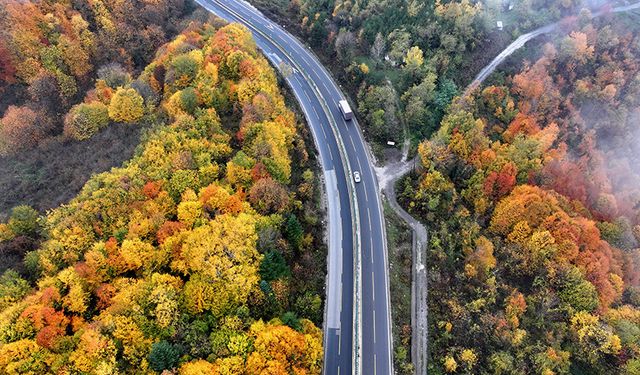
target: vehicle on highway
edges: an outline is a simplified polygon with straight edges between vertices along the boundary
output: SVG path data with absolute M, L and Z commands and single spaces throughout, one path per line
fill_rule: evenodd
M 361 179 L 359 171 L 355 171 L 353 174 L 354 181 L 357 183 L 361 182 Z
M 345 100 L 340 100 L 339 103 L 339 107 L 343 117 L 347 122 L 353 118 L 353 113 L 347 101 Z

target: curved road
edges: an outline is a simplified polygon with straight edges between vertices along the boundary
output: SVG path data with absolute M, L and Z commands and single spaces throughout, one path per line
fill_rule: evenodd
M 271 21 L 255 8 L 241 0 L 195 0 L 203 7 L 228 21 L 241 23 L 251 30 L 258 46 L 272 63 L 282 70 L 300 105 L 311 128 L 322 165 L 328 206 L 329 241 L 328 278 L 325 323 L 325 374 L 393 374 L 389 296 L 388 264 L 384 221 L 377 182 L 370 156 L 356 120 L 345 121 L 338 108 L 338 101 L 345 98 L 338 86 L 312 52 L 283 28 Z M 350 176 L 353 171 L 360 171 L 362 182 L 354 183 Z M 292 69 L 283 69 L 288 64 Z
M 562 20 L 557 22 L 537 29 L 522 35 L 509 45 L 486 66 L 481 71 L 467 88 L 465 92 L 467 94 L 476 88 L 503 62 L 506 58 L 525 45 L 529 41 L 543 34 L 546 34 L 556 29 L 561 24 Z M 606 14 L 615 13 L 621 13 L 626 12 L 640 8 L 640 2 L 629 5 L 600 10 L 592 14 L 592 19 Z

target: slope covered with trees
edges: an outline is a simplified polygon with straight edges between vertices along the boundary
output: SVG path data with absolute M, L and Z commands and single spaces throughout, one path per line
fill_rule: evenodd
M 326 60 L 336 76 L 351 93 L 368 138 L 379 144 L 385 144 L 389 140 L 401 142 L 407 134 L 418 141 L 427 137 L 437 128 L 446 107 L 462 86 L 466 85 L 488 60 L 521 33 L 556 20 L 567 15 L 573 15 L 588 2 L 547 0 L 531 1 L 480 1 L 460 0 L 444 1 L 404 0 L 251 0 L 260 8 L 288 23 Z M 497 19 L 505 21 L 505 30 L 496 30 Z
M 194 25 L 162 48 L 136 81 L 116 86 L 99 79 L 91 93 L 72 116 L 118 117 L 121 121 L 136 121 L 143 105 L 157 123 L 139 147 L 134 157 L 121 167 L 92 177 L 77 197 L 41 218 L 24 206 L 14 210 L 8 223 L 0 225 L 0 245 L 27 238 L 42 238 L 42 243 L 25 257 L 24 274 L 32 283 L 10 270 L 0 280 L 0 372 L 9 374 L 46 373 L 145 374 L 173 370 L 180 374 L 320 374 L 323 349 L 320 325 L 322 317 L 323 248 L 312 232 L 318 216 L 314 211 L 315 179 L 293 113 L 286 107 L 273 70 L 258 52 L 248 30 L 240 26 Z M 81 134 L 83 126 L 73 127 Z
M 87 140 L 87 135 L 102 131 L 108 124 L 121 121 L 116 117 L 109 118 L 102 107 L 71 108 L 83 98 L 96 79 L 102 79 L 113 85 L 127 83 L 112 78 L 129 80 L 143 69 L 152 59 L 157 48 L 170 40 L 188 24 L 194 4 L 188 0 L 131 1 L 97 0 L 93 1 L 81 0 L 23 1 L 9 0 L 0 2 L 0 175 L 0 218 L 6 214 L 13 205 L 28 203 L 43 211 L 69 200 L 86 181 L 93 171 L 103 171 L 129 158 L 139 140 L 139 126 L 124 126 L 106 131 L 98 137 L 82 144 L 75 140 Z M 76 126 L 84 129 L 83 134 L 65 130 L 65 117 Z M 135 124 L 149 124 L 143 118 Z
M 88 2 L 63 0 L 53 1 L 10 1 L 2 2 L 0 9 L 0 92 L 6 91 L 11 86 L 12 95 L 6 96 L 2 111 L 6 109 L 0 130 L 2 144 L 6 152 L 35 146 L 46 137 L 61 133 L 62 115 L 84 95 L 84 90 L 93 79 L 106 77 L 116 66 L 124 72 L 133 72 L 143 68 L 152 58 L 154 51 L 178 32 L 189 3 L 182 0 L 145 1 L 141 2 L 102 0 Z
M 636 18 L 608 18 L 595 22 L 585 14 L 564 26 L 566 32 L 556 42 L 545 45 L 542 57 L 513 76 L 452 103 L 436 134 L 419 146 L 421 170 L 415 182 L 409 179 L 401 186 L 401 196 L 409 210 L 430 226 L 430 347 L 433 373 L 554 374 L 640 374 L 640 289 L 640 253 L 638 249 L 640 234 L 637 133 L 640 108 L 640 40 Z

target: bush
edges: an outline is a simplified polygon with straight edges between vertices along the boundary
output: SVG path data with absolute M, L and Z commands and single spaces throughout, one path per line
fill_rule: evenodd
M 280 213 L 284 212 L 289 204 L 289 195 L 285 187 L 281 184 L 269 178 L 262 178 L 255 183 L 251 188 L 249 192 L 249 199 L 253 207 L 259 212 L 263 214 Z
M 23 205 L 13 208 L 8 224 L 9 229 L 17 236 L 22 235 L 32 237 L 36 235 L 39 227 L 38 222 L 39 213 L 31 207 Z
M 108 125 L 109 121 L 109 116 L 108 107 L 102 103 L 98 102 L 82 103 L 75 106 L 71 109 L 65 118 L 64 127 L 64 133 L 67 137 L 78 140 L 85 140 L 90 138 L 100 130 Z
M 269 282 L 283 277 L 287 277 L 290 275 L 290 271 L 285 259 L 279 252 L 271 251 L 266 253 L 260 265 L 260 274 L 262 279 Z
M 306 292 L 305 294 L 297 298 L 295 304 L 295 309 L 298 315 L 309 319 L 313 321 L 317 324 L 322 324 L 322 301 L 321 297 L 317 294 L 310 292 Z
M 161 341 L 153 345 L 148 357 L 150 367 L 154 370 L 160 372 L 174 368 L 178 365 L 180 354 L 179 350 L 167 341 Z
M 4 309 L 10 304 L 23 298 L 30 290 L 30 286 L 28 282 L 19 276 L 19 275 L 16 271 L 9 269 L 0 276 L 0 310 Z
M 110 103 L 108 110 L 109 117 L 113 120 L 118 122 L 131 123 L 138 121 L 144 114 L 144 100 L 134 89 L 130 88 L 126 89 L 120 87 L 113 96 Z
M 3 118 L 0 121 L 0 152 L 11 152 L 27 148 L 35 147 L 45 136 L 49 129 L 40 113 L 28 107 L 22 107 L 10 106 L 6 111 Z
M 184 111 L 190 114 L 194 114 L 194 113 L 198 106 L 198 100 L 196 92 L 194 88 L 188 87 L 181 92 L 180 101 L 181 99 L 181 106 Z
M 178 89 L 187 87 L 195 78 L 198 72 L 198 61 L 188 54 L 180 55 L 174 58 L 171 64 L 171 69 L 169 72 L 169 76 L 168 83 L 173 85 Z
M 294 312 L 288 312 L 284 313 L 281 319 L 283 324 L 284 324 L 288 326 L 297 331 L 301 331 L 302 330 L 302 326 L 301 325 L 300 320 Z
M 115 89 L 126 86 L 131 80 L 131 76 L 120 64 L 116 63 L 110 63 L 100 68 L 97 73 L 99 79 L 103 80 L 111 88 Z

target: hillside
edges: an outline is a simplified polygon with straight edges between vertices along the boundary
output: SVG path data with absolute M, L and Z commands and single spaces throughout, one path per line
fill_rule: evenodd
M 63 0 L 5 0 L 0 3 L 0 218 L 4 219 L 12 207 L 22 204 L 28 204 L 43 212 L 71 199 L 93 173 L 102 172 L 130 158 L 140 139 L 141 129 L 151 123 L 144 118 L 131 125 L 115 128 L 107 126 L 117 121 L 110 119 L 92 124 L 94 131 L 103 130 L 97 137 L 79 139 L 73 132 L 65 131 L 65 119 L 73 106 L 82 101 L 96 80 L 103 80 L 116 87 L 130 80 L 152 60 L 157 49 L 170 40 L 200 14 L 190 0 L 164 0 L 152 1 L 106 0 L 79 1 Z
M 154 107 L 129 83 L 113 88 L 100 79 L 80 107 L 92 114 L 107 110 L 109 116 L 123 122 L 134 122 L 147 112 L 154 124 L 132 158 L 121 167 L 93 176 L 75 198 L 41 218 L 24 206 L 14 210 L 8 223 L 0 225 L 0 245 L 31 238 L 42 239 L 36 250 L 25 255 L 24 278 L 9 270 L 0 280 L 0 372 L 9 374 L 52 373 L 151 374 L 173 369 L 182 374 L 320 374 L 322 363 L 322 297 L 324 251 L 317 234 L 316 181 L 294 114 L 286 107 L 273 70 L 258 52 L 248 30 L 235 24 L 221 27 L 193 24 L 173 41 L 163 46 L 135 82 L 148 88 L 146 94 L 160 98 Z
M 566 24 L 555 42 L 544 45 L 542 57 L 516 74 L 475 92 L 471 97 L 454 99 L 435 136 L 419 145 L 421 169 L 415 180 L 407 179 L 400 189 L 405 206 L 430 227 L 430 348 L 432 371 L 450 373 L 637 374 L 640 367 L 639 235 L 637 141 L 640 54 L 637 22 L 624 16 L 592 21 L 584 11 L 580 17 Z

